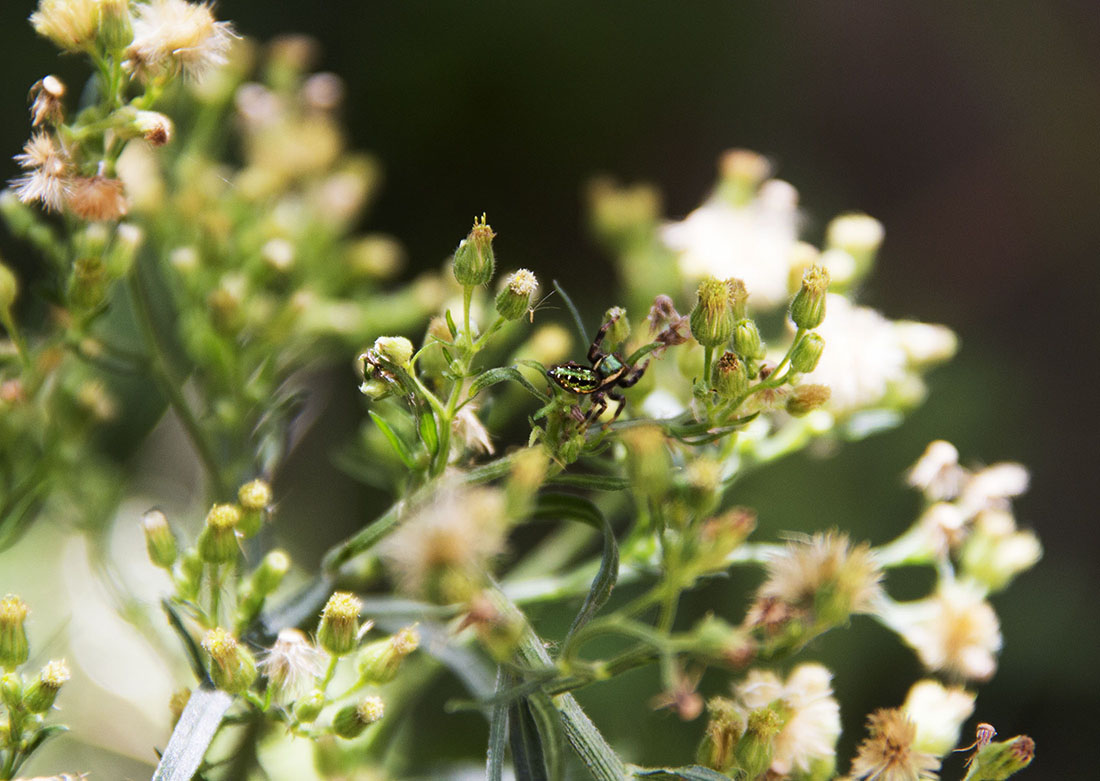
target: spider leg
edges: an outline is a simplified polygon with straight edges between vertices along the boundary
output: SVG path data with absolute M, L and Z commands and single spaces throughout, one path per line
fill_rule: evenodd
M 591 345 L 587 355 L 589 363 L 595 363 L 602 353 L 601 348 L 602 342 L 608 330 L 615 321 L 609 320 L 602 324 L 596 336 Z
M 592 403 L 589 411 L 585 418 L 586 424 L 590 424 L 601 416 L 607 409 L 607 400 L 604 392 L 597 392 L 592 394 Z M 616 394 L 612 393 L 613 397 Z
M 644 364 L 620 378 L 617 383 L 621 387 L 626 388 L 635 385 L 641 379 L 649 364 L 649 359 Z
M 610 423 L 614 422 L 622 412 L 625 406 L 626 401 L 625 396 L 615 391 L 608 392 L 609 399 L 610 398 L 618 403 Z

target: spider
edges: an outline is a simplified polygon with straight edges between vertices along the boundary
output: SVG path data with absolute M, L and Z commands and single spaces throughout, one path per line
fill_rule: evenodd
M 607 353 L 600 348 L 608 329 L 614 324 L 615 318 L 603 323 L 589 349 L 587 358 L 591 366 L 584 366 L 574 361 L 554 366 L 547 370 L 547 374 L 560 388 L 577 395 L 591 395 L 592 403 L 587 415 L 578 418 L 581 422 L 590 423 L 604 413 L 608 406 L 607 397 L 619 403 L 611 421 L 618 417 L 625 405 L 625 397 L 613 389 L 631 387 L 639 381 L 649 364 L 648 360 L 639 367 L 630 366 L 618 353 Z

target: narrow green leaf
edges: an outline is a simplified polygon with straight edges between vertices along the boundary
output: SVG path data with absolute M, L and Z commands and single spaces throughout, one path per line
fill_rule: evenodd
M 470 398 L 474 397 L 484 389 L 498 383 L 510 380 L 518 383 L 543 403 L 546 399 L 545 394 L 541 392 L 514 367 L 498 367 L 486 371 L 479 375 L 471 385 L 469 393 Z
M 592 526 L 603 534 L 604 546 L 599 569 L 582 606 L 569 629 L 565 642 L 579 629 L 591 620 L 608 600 L 618 576 L 619 562 L 618 546 L 611 526 L 597 506 L 588 499 L 567 494 L 547 493 L 539 496 L 533 516 L 540 518 L 569 518 Z
M 430 409 L 425 409 L 420 413 L 419 430 L 421 438 L 427 448 L 429 453 L 433 455 L 437 452 L 439 445 L 439 438 L 435 418 Z
M 661 779 L 671 781 L 677 779 L 684 781 L 730 781 L 731 777 L 709 768 L 697 765 L 693 765 L 676 768 L 634 769 L 634 776 L 638 778 Z
M 509 708 L 507 701 L 503 700 L 492 706 L 490 713 L 490 726 L 487 756 L 487 781 L 502 781 L 505 747 L 508 730 L 508 714 Z M 511 680 L 503 666 L 498 666 L 496 682 L 496 690 L 498 694 L 510 688 Z
M 191 634 L 185 626 L 175 606 L 169 599 L 165 598 L 161 602 L 163 610 L 167 613 L 170 625 L 179 637 L 185 648 L 194 674 L 200 680 L 208 679 L 203 655 Z
M 452 339 L 456 338 L 458 334 L 458 330 L 449 309 L 445 310 L 445 320 L 452 338 Z
M 152 781 L 190 781 L 195 774 L 225 714 L 233 703 L 233 698 L 225 692 L 203 686 L 194 689 L 152 777 Z
M 586 475 L 562 473 L 548 480 L 546 485 L 571 487 L 591 490 L 614 491 L 627 490 L 631 484 L 629 480 L 620 477 L 608 475 Z
M 578 310 L 572 300 L 556 280 L 552 282 L 554 288 L 561 296 L 566 306 L 572 317 L 580 335 L 582 344 L 586 344 L 591 338 L 585 328 Z
M 509 736 L 516 778 L 534 781 L 548 781 L 544 754 L 541 739 L 527 700 L 523 699 L 513 703 L 509 709 Z
M 565 760 L 565 738 L 560 715 L 549 696 L 540 692 L 527 699 L 541 737 L 547 772 L 551 781 L 563 781 Z
M 537 371 L 541 374 L 545 375 L 546 371 L 546 367 L 541 363 L 532 359 L 517 359 L 515 363 Z
M 368 410 L 368 413 L 376 425 L 383 434 L 403 463 L 411 471 L 414 467 L 414 463 L 410 454 L 405 444 L 388 423 L 379 415 L 372 410 Z

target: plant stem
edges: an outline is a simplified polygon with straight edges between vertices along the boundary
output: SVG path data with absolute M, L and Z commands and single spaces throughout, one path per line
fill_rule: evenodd
M 181 384 L 169 371 L 166 353 L 157 333 L 151 310 L 151 305 L 148 294 L 140 278 L 139 264 L 135 264 L 127 278 L 128 287 L 138 328 L 142 335 L 150 358 L 149 367 L 155 381 L 182 424 L 207 474 L 215 493 L 220 497 L 225 497 L 227 490 L 217 460 L 201 426 L 182 394 Z

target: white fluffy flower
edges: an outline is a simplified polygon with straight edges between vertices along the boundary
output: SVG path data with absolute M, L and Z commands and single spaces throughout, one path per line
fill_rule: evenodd
M 742 206 L 732 204 L 714 195 L 682 221 L 665 225 L 660 235 L 668 247 L 678 252 L 681 271 L 689 278 L 697 279 L 708 275 L 721 279 L 733 277 L 741 279 L 750 293 L 748 303 L 751 308 L 767 309 L 787 302 L 792 253 L 797 237 L 797 192 L 789 183 L 772 179 L 761 186 L 755 198 Z
M 973 585 L 957 581 L 942 584 L 936 593 L 925 599 L 907 603 L 895 604 L 883 609 L 879 617 L 911 646 L 928 669 L 942 671 L 971 680 L 985 681 L 992 676 L 996 668 L 996 655 L 1002 644 L 999 622 L 993 608 L 984 598 L 983 591 Z
M 927 679 L 915 683 L 911 688 L 902 709 L 916 727 L 916 737 L 913 745 L 918 750 L 941 757 L 953 749 L 958 743 L 962 724 L 970 717 L 974 710 L 975 696 L 961 687 L 945 687 L 936 680 Z
M 227 53 L 236 35 L 230 23 L 216 21 L 208 4 L 190 3 L 185 0 L 152 0 L 135 6 L 133 23 L 134 39 L 128 51 L 130 64 L 137 73 L 182 73 L 190 77 L 201 77 L 208 69 L 227 63 Z
M 278 692 L 289 699 L 293 699 L 313 686 L 316 678 L 320 677 L 324 670 L 323 654 L 310 642 L 302 632 L 294 628 L 283 628 L 279 633 L 275 643 L 260 662 L 258 666 Z
M 784 683 L 771 672 L 753 670 L 736 690 L 739 701 L 749 710 L 764 707 L 780 699 L 790 714 L 776 738 L 771 770 L 783 777 L 795 771 L 803 773 L 809 772 L 816 761 L 834 759 L 835 745 L 841 730 L 838 704 L 832 695 L 830 670 L 819 664 L 807 663 L 795 668 Z

